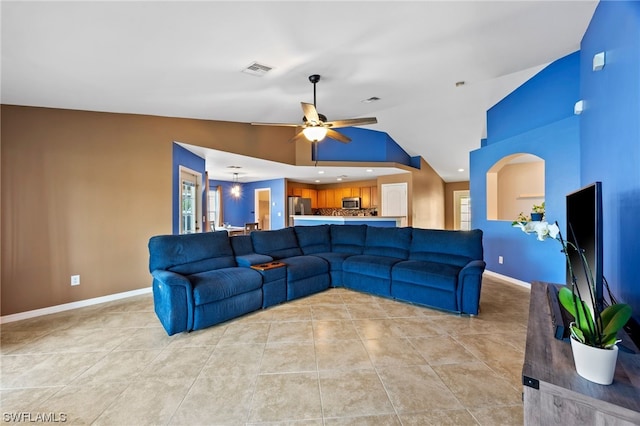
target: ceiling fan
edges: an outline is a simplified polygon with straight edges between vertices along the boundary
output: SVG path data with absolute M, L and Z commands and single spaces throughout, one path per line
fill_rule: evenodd
M 316 85 L 320 80 L 320 75 L 314 74 L 309 76 L 309 80 L 313 85 L 314 100 L 313 104 L 301 102 L 302 109 L 304 114 L 303 119 L 303 123 L 299 124 L 287 123 L 251 123 L 252 125 L 283 126 L 301 128 L 302 130 L 293 137 L 291 141 L 304 137 L 312 142 L 317 142 L 322 140 L 326 137 L 345 143 L 349 143 L 351 139 L 345 135 L 333 129 L 339 128 L 377 123 L 377 119 L 374 117 L 350 119 L 328 121 L 326 116 L 317 112 L 316 107 Z

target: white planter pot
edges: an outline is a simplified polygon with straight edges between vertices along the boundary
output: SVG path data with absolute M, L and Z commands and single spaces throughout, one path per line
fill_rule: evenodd
M 612 349 L 603 349 L 590 346 L 581 343 L 572 337 L 571 344 L 576 370 L 579 375 L 592 382 L 604 385 L 610 385 L 613 381 L 618 353 L 618 347 L 614 345 Z

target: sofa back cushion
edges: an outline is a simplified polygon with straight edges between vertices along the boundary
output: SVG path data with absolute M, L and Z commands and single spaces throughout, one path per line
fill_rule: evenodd
M 331 247 L 331 252 L 338 253 L 362 254 L 363 252 L 367 229 L 367 225 L 335 225 L 330 225 Z
M 390 257 L 402 259 L 408 259 L 412 233 L 410 228 L 383 227 L 369 226 L 367 230 L 364 250 L 364 254 Z
M 299 246 L 305 255 L 331 252 L 330 226 L 325 224 L 326 225 L 308 226 L 295 226 L 294 228 Z
M 256 253 L 263 254 L 270 256 L 274 259 L 281 259 L 289 257 L 298 256 L 303 254 L 298 244 L 294 229 L 291 227 L 281 229 L 266 231 L 252 232 L 250 236 L 253 243 L 253 247 Z
M 227 232 L 223 231 L 178 235 L 165 235 L 155 236 L 150 239 L 148 245 L 150 257 L 149 264 L 149 270 L 167 270 L 186 275 L 212 270 L 237 266 Z
M 472 260 L 483 260 L 483 254 L 482 240 L 483 232 L 479 229 L 468 231 L 439 230 L 414 228 L 413 231 L 411 247 L 409 258 L 413 260 L 430 261 L 458 266 L 462 267 Z

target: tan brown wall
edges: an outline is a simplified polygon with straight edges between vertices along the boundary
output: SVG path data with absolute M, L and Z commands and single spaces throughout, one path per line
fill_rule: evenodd
M 293 164 L 296 152 L 287 141 L 291 136 L 291 129 L 255 127 L 247 124 L 121 114 L 115 114 L 2 105 L 1 110 L 1 301 L 1 315 L 5 315 L 142 288 L 150 286 L 147 243 L 152 235 L 172 232 L 172 142 L 177 141 Z M 71 288 L 69 277 L 74 274 L 81 275 L 81 284 Z
M 544 199 L 545 186 L 544 171 L 545 164 L 543 160 L 534 162 L 518 163 L 505 165 L 500 171 L 498 176 L 498 220 L 515 220 L 522 211 L 526 217 L 530 215 L 533 204 L 540 204 Z
M 470 189 L 469 182 L 467 181 L 462 182 L 453 182 L 445 184 L 445 229 L 450 230 L 454 230 L 454 199 L 453 195 L 454 191 L 464 191 Z
M 445 196 L 445 184 L 442 179 L 424 159 L 421 159 L 421 165 L 420 170 L 412 173 L 412 190 L 410 197 L 412 204 L 409 211 L 412 211 L 412 226 L 420 228 L 443 229 L 445 225 L 445 208 L 444 204 Z

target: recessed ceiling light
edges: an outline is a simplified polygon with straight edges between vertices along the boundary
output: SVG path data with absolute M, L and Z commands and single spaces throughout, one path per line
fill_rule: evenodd
M 326 172 L 322 170 L 321 170 L 317 172 L 319 173 L 317 174 L 323 174 Z
M 342 181 L 342 179 L 343 178 L 339 177 L 338 176 L 337 181 Z
M 316 179 L 315 182 L 318 183 L 321 181 L 318 179 Z
M 459 167 L 458 172 L 463 172 L 466 170 L 464 168 L 460 168 Z
M 374 169 L 366 169 L 366 172 L 370 172 L 369 173 L 374 171 L 372 170 Z

